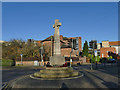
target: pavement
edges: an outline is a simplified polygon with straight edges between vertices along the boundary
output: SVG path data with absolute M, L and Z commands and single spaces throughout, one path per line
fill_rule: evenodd
M 8 83 L 9 87 L 16 88 L 51 88 L 51 89 L 55 88 L 59 89 L 66 88 L 68 89 L 73 88 L 118 88 L 118 68 L 116 64 L 106 64 L 105 66 L 101 64 L 100 66 L 99 64 L 97 70 L 94 64 L 93 69 L 94 70 L 90 70 L 91 65 L 74 66 L 73 68 L 80 72 L 84 74 L 82 77 L 68 79 L 54 80 L 35 79 L 30 77 L 31 74 L 40 70 L 40 68 L 30 68 L 24 69 L 26 68 L 20 69 L 16 69 L 2 70 L 3 72 L 3 83 Z

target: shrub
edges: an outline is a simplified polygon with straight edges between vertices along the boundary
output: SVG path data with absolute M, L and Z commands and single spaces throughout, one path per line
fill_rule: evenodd
M 7 59 L 2 59 L 2 66 L 12 66 L 13 62 L 13 60 Z

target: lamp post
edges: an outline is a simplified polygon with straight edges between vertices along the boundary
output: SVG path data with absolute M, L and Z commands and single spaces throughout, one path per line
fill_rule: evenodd
M 71 68 L 71 63 L 72 61 L 71 56 L 72 50 L 70 53 L 70 66 Z
M 92 69 L 92 53 L 91 55 L 91 71 Z
M 73 53 L 73 38 L 72 41 L 72 48 L 70 54 L 70 68 L 71 66 L 71 61 L 72 63 L 71 55 L 72 51 Z
M 22 62 L 22 58 L 23 54 L 21 54 L 21 64 L 24 64 Z
M 42 52 L 43 48 L 43 44 L 42 42 L 41 51 L 41 62 L 43 66 L 43 59 Z
M 95 51 L 96 61 L 96 69 L 97 67 L 97 50 Z
M 93 70 L 92 63 L 92 55 L 94 55 L 94 42 L 93 45 L 93 50 L 91 56 L 91 70 Z

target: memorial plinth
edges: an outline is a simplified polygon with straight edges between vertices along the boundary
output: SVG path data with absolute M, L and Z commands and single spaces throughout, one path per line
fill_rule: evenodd
M 50 57 L 50 65 L 55 66 L 59 65 L 57 66 L 63 66 L 61 65 L 65 64 L 65 58 L 62 56 L 52 56 L 54 57 Z

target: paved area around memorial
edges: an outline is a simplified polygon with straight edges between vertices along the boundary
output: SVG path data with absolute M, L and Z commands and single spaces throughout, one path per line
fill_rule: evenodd
M 112 65 L 109 64 L 104 67 L 99 65 L 98 68 L 99 69 L 90 70 L 90 65 L 85 65 L 72 67 L 85 75 L 82 76 L 82 77 L 70 79 L 54 80 L 43 80 L 30 78 L 30 74 L 34 74 L 33 73 L 40 70 L 41 69 L 34 69 L 30 68 L 29 70 L 29 68 L 25 69 L 17 69 L 3 70 L 3 83 L 8 82 L 9 86 L 12 86 L 14 88 L 118 88 L 118 68 L 115 64 L 113 65 Z

